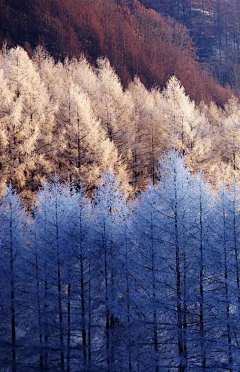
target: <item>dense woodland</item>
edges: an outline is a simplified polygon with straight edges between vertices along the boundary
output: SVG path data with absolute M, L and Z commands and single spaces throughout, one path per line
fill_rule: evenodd
M 238 88 L 239 20 L 235 1 L 208 0 L 165 1 L 135 0 L 0 0 L 0 140 L 0 372 L 238 372 L 240 368 L 240 175 L 240 105 L 237 91 L 224 85 Z M 207 50 L 200 36 L 206 34 L 211 41 Z M 224 3 L 233 13 L 224 14 Z M 160 14 L 141 5 L 154 6 Z
M 6 41 L 10 47 L 20 45 L 25 47 L 29 54 L 39 45 L 43 45 L 50 54 L 57 60 L 63 60 L 67 57 L 79 57 L 82 52 L 93 65 L 98 57 L 107 57 L 121 79 L 125 88 L 136 74 L 148 88 L 157 85 L 163 88 L 171 76 L 175 75 L 183 84 L 188 95 L 198 103 L 203 100 L 208 104 L 211 100 L 222 106 L 231 95 L 228 89 L 224 89 L 205 72 L 196 60 L 197 56 L 194 45 L 185 26 L 152 10 L 147 10 L 138 0 L 17 0 L 0 0 L 0 43 Z
M 172 151 L 160 161 L 160 180 L 154 188 L 153 184 L 135 200 L 127 203 L 121 187 L 111 170 L 102 174 L 101 182 L 92 200 L 86 197 L 80 184 L 77 188 L 69 183 L 64 183 L 56 176 L 37 193 L 37 204 L 30 215 L 23 209 L 18 196 L 9 185 L 0 203 L 0 304 L 0 359 L 1 371 L 24 372 L 32 371 L 69 372 L 134 372 L 239 371 L 240 365 L 240 322 L 239 219 L 240 191 L 235 182 L 222 187 L 218 193 L 213 192 L 200 174 L 194 177 L 185 167 L 183 156 Z
M 88 371 L 125 372 L 137 372 L 238 371 L 240 366 L 239 345 L 239 292 L 240 288 L 239 257 L 239 103 L 234 96 L 221 108 L 214 103 L 197 105 L 189 97 L 178 79 L 172 75 L 163 91 L 156 87 L 148 90 L 137 77 L 124 90 L 118 77 L 106 58 L 97 59 L 97 67 L 91 66 L 84 57 L 56 63 L 41 46 L 36 49 L 31 57 L 20 47 L 9 49 L 4 47 L 0 56 L 1 101 L 0 108 L 0 155 L 1 177 L 0 228 L 0 365 L 3 372 L 51 371 L 72 372 Z M 203 170 L 214 187 L 212 191 L 198 170 Z M 191 171 L 186 169 L 185 161 Z
M 158 161 L 161 154 L 170 149 L 174 148 L 187 155 L 187 164 L 193 171 L 204 170 L 206 175 L 216 187 L 224 181 L 239 180 L 239 157 L 240 131 L 238 118 L 240 107 L 236 98 L 232 97 L 225 105 L 223 109 L 213 103 L 206 105 L 203 101 L 198 107 L 187 95 L 184 88 L 176 77 L 172 76 L 162 91 L 157 87 L 147 90 L 138 77 L 124 90 L 118 77 L 107 59 L 98 59 L 96 68 L 92 67 L 84 57 L 56 63 L 41 47 L 37 48 L 31 59 L 21 47 L 9 50 L 4 47 L 0 55 L 0 79 L 1 83 L 0 118 L 0 165 L 1 169 L 0 178 L 2 185 L 10 182 L 27 197 L 55 173 L 60 174 L 64 179 L 81 180 L 86 190 L 91 193 L 98 183 L 103 169 L 113 169 L 124 187 L 126 193 L 133 194 L 144 188 L 151 179 L 154 185 L 158 178 Z

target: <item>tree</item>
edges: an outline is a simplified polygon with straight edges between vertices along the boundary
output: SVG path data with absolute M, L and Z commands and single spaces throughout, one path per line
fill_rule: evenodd
M 44 290 L 43 309 L 45 327 L 44 328 L 44 338 L 46 355 L 44 357 L 45 368 L 56 368 L 56 364 L 50 360 L 50 358 L 59 362 L 60 370 L 64 372 L 66 359 L 65 354 L 66 349 L 65 344 L 66 316 L 66 302 L 65 289 L 68 283 L 68 272 L 64 263 L 68 256 L 70 260 L 68 248 L 67 221 L 68 216 L 67 209 L 67 205 L 69 190 L 65 185 L 61 183 L 59 178 L 55 176 L 52 182 L 44 184 L 44 188 L 38 195 L 39 208 L 35 212 L 35 221 L 37 228 L 36 232 L 39 245 L 39 251 L 42 257 L 42 276 L 44 283 Z
M 94 262 L 95 252 L 91 237 L 92 231 L 92 227 L 90 201 L 87 200 L 81 184 L 78 184 L 78 188 L 72 191 L 67 202 L 68 210 L 68 244 L 69 248 L 68 257 L 68 262 L 66 265 L 68 281 L 67 294 L 68 294 L 67 305 L 67 371 L 69 371 L 73 361 L 84 370 L 90 372 L 92 364 L 95 362 L 92 347 L 92 338 L 95 337 L 93 324 L 95 320 L 93 314 L 94 314 L 96 298 L 93 296 L 96 286 L 94 272 L 96 269 L 96 263 Z M 75 350 L 77 345 L 77 353 Z
M 104 330 L 105 337 L 103 341 L 105 345 L 104 348 L 107 372 L 114 371 L 120 369 L 117 351 L 119 339 L 118 330 L 119 321 L 118 314 L 119 309 L 118 304 L 118 299 L 119 293 L 118 286 L 118 282 L 120 266 L 118 248 L 118 230 L 123 222 L 127 212 L 126 201 L 119 184 L 112 171 L 103 174 L 101 183 L 94 198 L 94 205 L 95 203 L 94 213 L 96 217 L 95 234 L 95 238 L 99 253 L 99 259 L 101 263 L 100 276 L 99 280 L 104 294 L 102 300 L 105 309 L 102 315 L 105 323 Z
M 25 324 L 27 321 L 25 317 L 24 305 L 26 294 L 21 292 L 24 285 L 24 276 L 25 270 L 22 269 L 26 262 L 24 262 L 24 242 L 27 216 L 24 211 L 19 199 L 16 193 L 10 185 L 5 191 L 1 199 L 0 210 L 0 227 L 1 283 L 2 283 L 0 292 L 1 300 L 1 327 L 0 334 L 1 356 L 1 364 L 5 370 L 9 370 L 12 372 L 16 372 L 19 366 L 24 365 L 24 361 L 22 355 L 17 350 L 24 345 Z
M 43 168 L 47 166 L 47 162 L 42 152 L 39 153 L 39 149 L 49 141 L 54 117 L 49 98 L 44 85 L 34 65 L 24 50 L 19 47 L 8 51 L 1 60 L 0 66 L 3 70 L 3 75 L 6 85 L 11 93 L 11 108 L 9 114 L 3 118 L 2 125 L 5 140 L 4 145 L 5 161 L 3 165 L 3 171 L 8 179 L 12 178 L 17 180 L 19 186 L 23 187 L 29 179 L 34 180 L 34 173 L 36 170 L 41 173 Z
M 192 315 L 191 336 L 192 342 L 190 345 L 190 352 L 194 357 L 191 364 L 196 368 L 200 368 L 205 372 L 211 364 L 212 339 L 214 339 L 214 318 L 212 315 L 212 311 L 215 305 L 212 300 L 212 273 L 214 262 L 214 250 L 212 246 L 212 227 L 214 204 L 212 191 L 201 173 L 194 179 L 192 179 L 192 199 L 191 210 L 192 216 L 190 230 L 190 234 L 192 241 L 193 250 L 192 265 L 191 269 L 193 286 L 192 291 L 192 295 L 193 299 L 192 306 L 189 311 Z
M 135 78 L 134 82 L 129 86 L 129 90 L 134 106 L 134 113 L 131 126 L 131 130 L 130 134 L 131 142 L 130 148 L 131 150 L 128 162 L 129 162 L 129 167 L 132 172 L 132 181 L 131 181 L 134 186 L 134 192 L 138 191 L 146 182 L 147 178 L 147 165 L 148 161 L 145 161 L 148 157 L 149 134 L 149 123 L 153 125 L 151 121 L 150 115 L 150 111 L 154 109 L 154 103 L 153 98 L 148 91 L 141 82 L 139 78 Z
M 166 269 L 164 265 L 163 241 L 162 238 L 164 227 L 160 212 L 160 202 L 157 190 L 151 184 L 149 189 L 142 194 L 138 201 L 137 207 L 131 220 L 129 235 L 129 239 L 133 247 L 130 257 L 134 264 L 132 264 L 136 283 L 136 292 L 133 296 L 137 307 L 135 311 L 139 313 L 140 325 L 136 331 L 135 336 L 137 346 L 140 350 L 138 358 L 144 368 L 156 372 L 160 371 L 165 359 L 164 351 L 163 330 L 164 314 L 166 310 L 164 304 L 165 292 L 166 288 L 162 274 Z M 148 357 L 146 361 L 145 355 L 147 351 Z M 134 322 L 138 321 L 135 317 Z M 139 336 L 145 340 L 139 339 Z
M 188 151 L 192 149 L 194 144 L 194 138 L 198 129 L 198 126 L 201 122 L 201 116 L 198 112 L 193 101 L 186 95 L 185 90 L 178 79 L 173 75 L 169 80 L 166 87 L 163 92 L 162 110 L 164 119 L 167 124 L 167 127 L 171 121 L 170 135 L 171 147 L 183 152 L 183 154 L 188 153 Z

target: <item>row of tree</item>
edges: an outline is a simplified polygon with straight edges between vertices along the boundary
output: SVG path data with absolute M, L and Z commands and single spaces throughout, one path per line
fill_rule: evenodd
M 112 170 L 105 173 L 92 201 L 85 196 L 79 183 L 77 190 L 71 183 L 62 183 L 56 175 L 51 183 L 47 183 L 37 196 L 38 203 L 30 215 L 25 212 L 16 193 L 9 185 L 1 199 L 0 213 L 0 363 L 2 372 L 56 371 L 77 372 L 83 371 L 134 372 L 239 371 L 240 365 L 239 337 L 240 297 L 240 244 L 239 225 L 240 195 L 236 183 L 223 187 L 217 194 L 212 192 L 200 173 L 196 178 L 185 168 L 184 157 L 173 151 L 160 162 L 161 179 L 156 187 L 152 185 L 133 202 L 127 202 Z
M 204 169 L 213 182 L 218 183 L 224 172 L 226 179 L 237 177 L 237 171 L 239 167 L 239 105 L 236 99 L 229 100 L 223 110 L 212 103 L 208 106 L 203 103 L 198 107 L 187 95 L 184 88 L 176 77 L 171 77 L 163 91 L 156 88 L 148 91 L 137 77 L 124 91 L 117 75 L 106 58 L 98 60 L 98 66 L 94 68 L 83 58 L 56 64 L 52 58 L 41 48 L 37 49 L 32 60 L 22 48 L 3 49 L 0 55 L 0 80 L 1 84 L 0 101 L 0 178 L 2 184 L 9 181 L 20 190 L 24 190 L 25 196 L 43 183 L 45 178 L 57 171 L 65 178 L 81 179 L 87 189 L 91 191 L 99 181 L 102 170 L 108 168 L 114 168 L 127 192 L 135 192 L 145 187 L 150 178 L 155 185 L 157 177 L 159 155 L 167 149 L 175 148 L 187 154 L 187 163 L 194 170 Z

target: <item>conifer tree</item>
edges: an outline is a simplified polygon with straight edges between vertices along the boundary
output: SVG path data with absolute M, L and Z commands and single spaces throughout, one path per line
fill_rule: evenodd
M 24 275 L 21 271 L 25 272 L 22 266 L 25 265 L 24 258 L 24 238 L 26 238 L 24 230 L 26 228 L 27 218 L 19 199 L 16 193 L 10 184 L 6 189 L 1 199 L 0 210 L 0 228 L 1 282 L 1 309 L 0 313 L 1 319 L 0 343 L 1 347 L 1 364 L 4 369 L 13 372 L 17 372 L 24 365 L 25 361 L 22 354 L 18 350 L 24 347 L 24 337 L 25 331 L 24 327 L 27 321 L 25 317 L 26 311 L 24 308 L 25 294 L 21 292 L 24 285 Z
M 119 291 L 118 286 L 119 271 L 120 269 L 118 242 L 118 231 L 126 215 L 126 202 L 120 186 L 112 171 L 110 171 L 103 175 L 101 183 L 98 188 L 94 201 L 95 206 L 94 211 L 96 217 L 95 234 L 97 241 L 97 245 L 99 252 L 99 258 L 102 268 L 100 271 L 100 281 L 104 294 L 102 300 L 105 308 L 103 316 L 105 324 L 104 334 L 105 333 L 104 347 L 107 372 L 116 371 L 119 362 L 117 352 L 119 319 L 118 314 L 119 309 L 118 300 Z
M 34 180 L 34 173 L 36 169 L 41 173 L 42 167 L 47 167 L 46 159 L 43 154 L 38 152 L 40 147 L 50 140 L 50 136 L 54 117 L 45 87 L 34 65 L 23 48 L 17 47 L 18 48 L 9 50 L 1 61 L 0 66 L 3 70 L 3 74 L 6 84 L 12 95 L 11 109 L 9 115 L 5 117 L 3 124 L 5 142 L 4 151 L 7 155 L 7 161 L 5 161 L 5 172 L 10 179 L 14 173 L 14 177 L 18 182 L 21 188 L 30 180 Z

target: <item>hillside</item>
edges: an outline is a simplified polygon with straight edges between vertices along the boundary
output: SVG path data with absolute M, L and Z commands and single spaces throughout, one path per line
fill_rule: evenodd
M 148 8 L 153 8 L 161 14 L 165 16 L 169 16 L 185 25 L 189 32 L 197 49 L 197 53 L 200 61 L 217 80 L 222 84 L 231 86 L 239 89 L 240 85 L 240 81 L 239 77 L 240 73 L 240 8 L 239 1 L 235 0 L 219 0 L 215 1 L 203 0 L 139 0 Z
M 231 90 L 221 86 L 202 69 L 187 30 L 183 25 L 152 10 L 148 10 L 137 1 L 115 0 L 80 1 L 74 6 L 73 0 L 9 1 L 1 0 L 1 40 L 4 46 L 0 54 L 1 101 L 0 106 L 0 151 L 1 185 L 9 182 L 26 196 L 30 196 L 46 180 L 57 172 L 65 179 L 80 180 L 91 194 L 100 180 L 102 169 L 113 168 L 128 194 L 135 194 L 145 188 L 150 180 L 155 184 L 158 178 L 158 163 L 160 155 L 173 148 L 186 155 L 186 163 L 193 171 L 204 170 L 207 178 L 217 187 L 222 181 L 223 173 L 226 180 L 239 179 L 239 105 Z
M 15 1 L 0 0 L 0 43 L 7 41 L 9 47 L 20 45 L 25 47 L 31 55 L 33 49 L 40 44 L 44 46 L 56 60 L 62 60 L 66 57 L 79 57 L 82 52 L 93 65 L 99 56 L 107 56 L 120 78 L 125 88 L 136 74 L 147 87 L 159 86 L 163 88 L 170 77 L 175 74 L 184 86 L 188 95 L 198 103 L 202 100 L 206 102 L 213 101 L 222 106 L 230 96 L 229 91 L 223 89 L 211 78 L 202 69 L 196 60 L 196 54 L 187 30 L 184 26 L 151 10 L 147 10 L 136 0 L 132 1 L 122 0 L 99 0 L 95 1 L 78 0 L 78 2 L 71 0 L 31 0 Z

